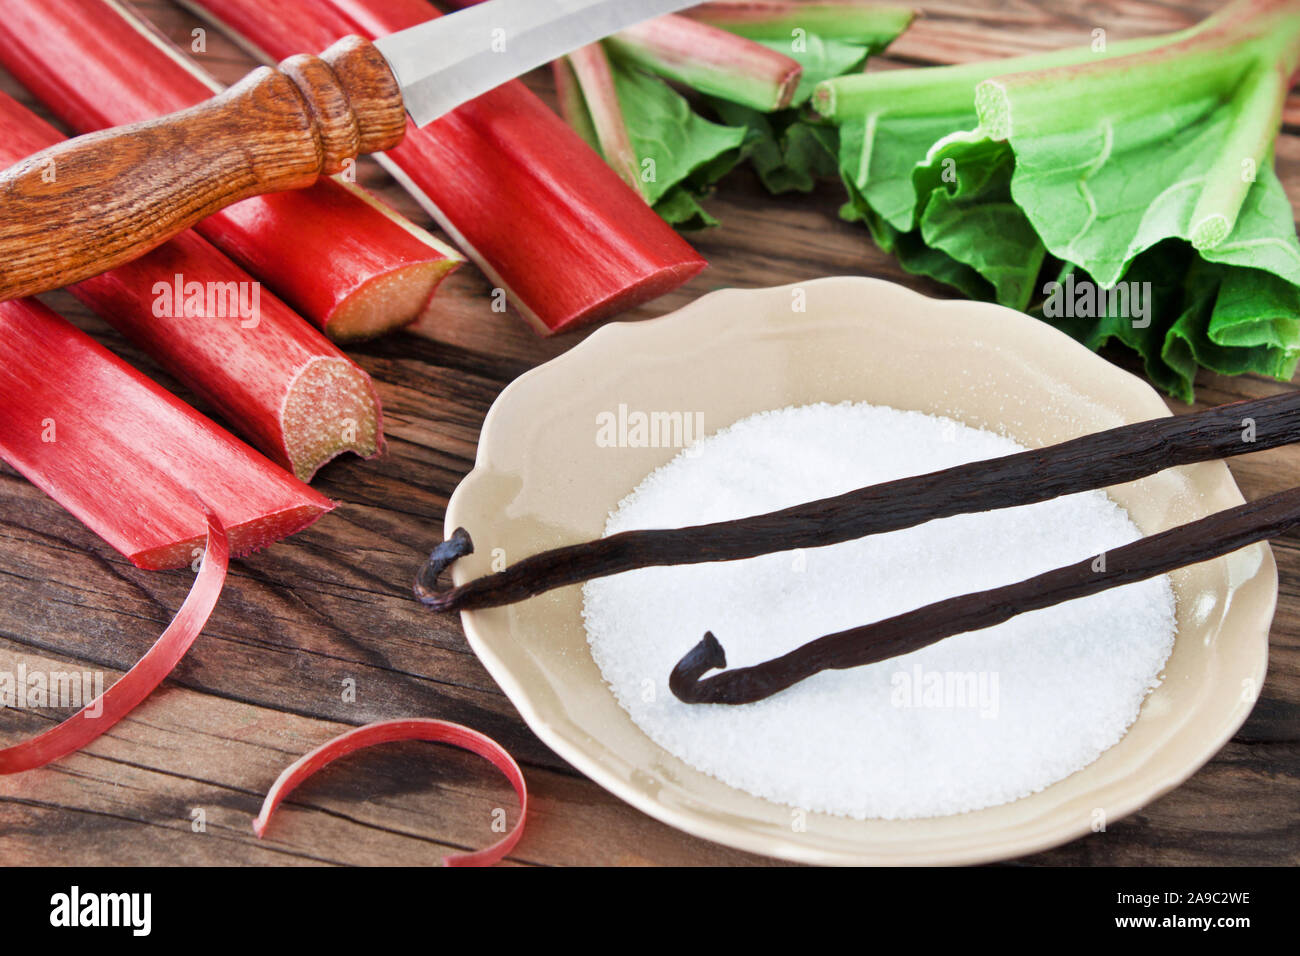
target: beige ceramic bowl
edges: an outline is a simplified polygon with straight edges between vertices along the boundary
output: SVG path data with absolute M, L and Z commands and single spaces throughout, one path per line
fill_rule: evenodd
M 627 409 L 700 411 L 708 434 L 756 411 L 814 402 L 863 401 L 949 416 L 1037 447 L 1091 431 L 1169 414 L 1150 386 L 1031 317 L 994 305 L 929 299 L 897 285 L 865 278 L 831 278 L 783 288 L 715 292 L 660 320 L 606 326 L 566 354 L 524 375 L 501 394 L 485 421 L 475 466 L 451 499 L 445 529 L 468 528 L 478 549 L 454 568 L 457 584 L 489 571 L 493 558 L 508 560 L 601 535 L 608 512 L 650 472 L 674 456 L 675 449 L 599 447 L 597 415 Z M 1002 806 L 946 817 L 884 822 L 811 814 L 803 831 L 792 830 L 790 808 L 749 795 L 697 771 L 652 742 L 617 703 L 591 658 L 580 613 L 581 587 L 568 587 L 511 607 L 465 613 L 462 618 L 471 646 L 538 736 L 579 770 L 641 811 L 692 834 L 757 853 L 813 863 L 913 864 L 971 863 L 1019 856 L 1068 841 L 1115 821 L 1182 782 L 1214 754 L 1246 719 L 1265 675 L 1268 633 L 1277 593 L 1276 567 L 1266 544 L 1173 574 L 1180 630 L 1161 685 L 1148 699 L 1127 735 L 1092 765 L 1032 796 Z M 1222 462 L 1175 469 L 1110 491 L 1146 534 L 1243 502 Z

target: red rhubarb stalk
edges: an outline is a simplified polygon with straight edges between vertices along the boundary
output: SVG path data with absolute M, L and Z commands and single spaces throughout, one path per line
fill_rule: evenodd
M 146 654 L 107 690 L 75 714 L 54 727 L 34 737 L 0 750 L 0 774 L 16 773 L 38 768 L 85 746 L 114 726 L 149 695 L 174 669 L 204 627 L 220 595 L 228 570 L 229 546 L 225 530 L 215 513 L 206 511 L 207 541 L 197 576 L 185 601 L 169 625 Z
M 600 43 L 580 47 L 565 58 L 570 66 L 602 155 L 623 180 L 644 198 L 641 177 L 640 161 L 632 144 L 616 91 L 608 57 Z M 560 97 L 562 112 L 567 122 L 573 125 L 569 114 L 574 113 L 574 103 L 566 90 Z
M 0 303 L 0 456 L 136 565 L 148 569 L 180 568 L 194 562 L 208 533 L 203 501 L 219 516 L 234 554 L 250 553 L 305 527 L 334 506 L 331 501 L 253 451 L 35 300 L 13 300 Z
M 634 307 L 671 290 L 700 271 L 706 263 L 610 169 L 603 159 L 522 84 L 514 80 L 470 102 L 422 129 L 409 125 L 404 141 L 379 159 L 542 333 L 557 332 Z M 372 37 L 400 30 L 439 15 L 430 5 L 412 0 L 289 0 L 271 5 L 258 0 L 188 0 L 220 25 L 272 58 L 323 49 L 340 36 L 359 32 Z
M 489 737 L 462 725 L 435 719 L 404 719 L 370 724 L 344 733 L 313 750 L 285 769 L 269 791 L 252 829 L 259 838 L 263 837 L 271 817 L 283 799 L 305 780 L 330 763 L 357 750 L 389 742 L 418 740 L 449 744 L 482 756 L 496 766 L 512 784 L 520 801 L 520 814 L 514 827 L 501 840 L 486 848 L 474 852 L 446 856 L 442 862 L 448 866 L 489 866 L 499 861 L 515 847 L 523 833 L 528 805 L 527 789 L 521 770 L 510 754 Z
M 605 42 L 612 53 L 644 68 L 697 90 L 765 111 L 788 107 L 802 76 L 802 66 L 793 59 L 750 40 L 710 25 L 674 15 L 668 15 L 643 22 L 607 38 Z
M 605 39 L 604 43 L 612 53 L 647 70 L 699 90 L 766 112 L 788 107 L 802 77 L 802 67 L 796 60 L 746 38 L 796 39 L 790 32 L 801 23 L 791 10 L 764 10 L 761 18 L 750 8 L 739 16 L 726 16 L 733 4 L 702 4 L 728 8 L 719 18 L 751 29 L 734 29 L 727 21 L 714 26 L 708 15 L 692 19 L 670 14 L 637 24 Z M 856 4 L 787 3 L 778 5 L 810 13 L 809 21 L 824 25 L 837 19 L 819 8 L 826 6 L 836 7 L 850 18 L 849 33 L 861 27 L 861 7 Z M 588 98 L 604 82 L 597 73 L 586 73 L 576 61 L 574 69 Z M 459 9 L 475 5 L 483 0 L 448 0 L 449 5 Z M 329 0 L 336 6 L 355 6 L 360 0 Z M 886 8 L 885 23 L 892 23 L 899 8 Z M 600 128 L 599 108 L 594 105 L 590 108 L 598 133 Z M 882 25 L 877 18 L 868 17 L 875 36 Z M 737 8 L 765 7 L 769 4 L 734 4 Z M 756 26 L 763 19 L 774 21 L 775 27 L 766 23 Z M 801 24 L 805 32 L 810 29 L 808 22 Z M 694 17 L 694 9 L 683 12 Z M 886 35 L 885 43 L 897 33 Z
M 431 306 L 431 294 L 444 277 L 464 260 L 457 252 L 372 199 L 357 186 L 324 179 L 314 187 L 258 197 L 230 206 L 199 223 L 197 230 L 338 342 L 366 338 L 411 322 Z M 0 21 L 0 61 L 64 122 L 79 133 L 142 120 L 194 105 L 221 88 L 147 25 L 112 0 L 61 0 L 57 5 L 39 0 L 10 0 Z
M 556 91 L 557 100 L 561 115 L 569 126 L 593 149 L 599 151 L 601 146 L 591 113 L 588 107 L 576 73 L 568 57 L 561 57 L 551 63 Z
M 199 235 L 189 231 L 136 260 L 71 287 L 70 291 L 216 409 L 261 451 L 305 481 L 325 462 L 348 450 L 371 458 L 383 449 L 381 409 L 369 376 L 299 316 Z M 57 131 L 6 95 L 0 93 L 0 163 L 12 163 L 63 139 Z

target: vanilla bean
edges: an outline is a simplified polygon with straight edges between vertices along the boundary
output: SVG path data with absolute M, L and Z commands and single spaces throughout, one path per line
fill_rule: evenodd
M 1049 446 L 874 485 L 767 514 L 676 529 L 629 531 L 532 555 L 501 571 L 455 587 L 438 588 L 437 576 L 458 557 L 474 549 L 469 535 L 463 528 L 436 550 L 417 575 L 416 594 L 422 602 L 438 610 L 455 611 L 509 604 L 555 588 L 644 567 L 737 560 L 779 551 L 826 546 L 869 535 L 911 527 L 937 518 L 1028 504 L 1139 479 L 1170 467 L 1239 455 L 1300 441 L 1300 391 L 1291 391 L 1262 399 L 1219 406 L 1201 412 L 1126 425 Z
M 709 670 L 727 667 L 724 649 L 711 631 L 681 659 L 670 674 L 669 686 L 675 696 L 687 703 L 745 704 L 765 699 L 821 671 L 863 666 L 916 651 L 951 636 L 998 625 L 1015 616 L 1206 561 L 1289 530 L 1300 523 L 1300 487 L 1204 517 L 1070 565 L 1006 586 L 950 598 L 871 624 L 823 636 L 769 661 L 704 677 Z

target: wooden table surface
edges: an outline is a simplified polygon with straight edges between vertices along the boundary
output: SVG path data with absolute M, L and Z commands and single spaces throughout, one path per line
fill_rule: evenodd
M 84 751 L 39 771 L 0 779 L 0 860 L 15 864 L 434 864 L 444 853 L 493 843 L 492 812 L 500 806 L 514 819 L 516 800 L 506 782 L 478 758 L 423 743 L 367 751 L 327 771 L 294 795 L 263 842 L 249 828 L 268 786 L 287 763 L 350 726 L 397 717 L 438 717 L 468 724 L 499 739 L 523 765 L 533 800 L 526 835 L 509 859 L 516 864 L 761 864 L 769 861 L 682 834 L 625 805 L 567 765 L 535 737 L 471 652 L 456 618 L 428 614 L 410 596 L 411 575 L 440 536 L 447 498 L 471 466 L 479 427 L 492 401 L 512 378 L 577 344 L 583 333 L 541 340 L 518 317 L 490 311 L 487 281 L 470 265 L 450 281 L 444 311 L 426 326 L 349 350 L 378 383 L 390 450 L 380 461 L 337 460 L 314 483 L 340 506 L 307 531 L 233 566 L 225 593 L 204 633 L 168 682 L 134 714 Z M 1279 864 L 1300 862 L 1300 538 L 1292 535 L 1273 543 L 1282 579 L 1267 682 L 1251 717 L 1230 743 L 1184 785 L 1104 832 L 1019 861 L 1030 864 Z M 7 466 L 0 466 L 0 666 L 101 670 L 110 682 L 144 653 L 185 597 L 193 575 L 138 571 Z M 760 287 L 827 275 L 860 274 L 889 278 L 934 295 L 945 290 L 901 273 L 860 228 L 837 220 L 841 187 L 830 182 L 811 196 L 770 197 L 745 173 L 728 178 L 708 206 L 724 225 L 692 238 L 712 267 L 682 289 L 627 317 L 662 315 L 719 286 Z M 1086 43 L 1099 27 L 1113 40 L 1186 27 L 1217 4 L 1122 0 L 1103 2 L 921 2 L 925 14 L 882 60 L 885 66 L 958 62 Z M 1300 479 L 1300 447 L 1237 458 L 1230 464 L 1247 499 L 1288 487 Z M 1293 203 L 1300 203 L 1300 102 L 1293 95 L 1277 150 L 1279 171 Z M 1205 405 L 1296 387 L 1259 379 L 1201 375 L 1197 394 Z M 48 303 L 166 384 L 170 380 L 63 292 Z M 226 82 L 241 76 L 252 62 L 212 29 L 202 63 Z M 198 21 L 163 0 L 137 4 L 168 35 L 187 46 Z M 369 160 L 362 179 L 422 225 L 429 219 Z M 12 741 L 50 725 L 52 714 L 0 712 L 0 741 Z M 0 89 L 32 102 L 10 77 L 0 74 Z M 549 76 L 539 73 L 528 81 L 548 96 Z

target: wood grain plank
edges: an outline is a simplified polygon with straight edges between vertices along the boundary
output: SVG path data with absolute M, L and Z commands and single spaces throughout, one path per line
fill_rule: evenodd
M 427 614 L 409 598 L 409 581 L 424 552 L 439 540 L 446 500 L 472 464 L 479 427 L 492 400 L 514 377 L 576 345 L 590 330 L 541 339 L 513 314 L 492 312 L 486 279 L 468 267 L 451 280 L 436 312 L 411 331 L 349 350 L 377 381 L 385 409 L 391 452 L 379 461 L 339 460 L 323 469 L 317 485 L 341 506 L 308 531 L 237 564 L 213 620 L 166 688 L 93 747 L 40 772 L 0 780 L 0 833 L 9 863 L 428 864 L 453 849 L 489 843 L 491 809 L 515 807 L 509 787 L 477 758 L 429 745 L 401 745 L 351 757 L 295 794 L 263 844 L 248 829 L 264 792 L 284 764 L 348 726 L 400 716 L 432 716 L 464 722 L 496 737 L 521 760 L 536 799 L 535 815 L 511 862 L 518 864 L 746 864 L 767 862 L 681 834 L 631 809 L 570 768 L 532 734 L 469 649 L 457 621 Z M 1274 545 L 1282 582 L 1267 683 L 1255 711 L 1232 743 L 1182 787 L 1100 833 L 1017 864 L 1296 863 L 1300 852 L 1300 540 L 1291 535 Z M 192 575 L 134 570 L 14 471 L 0 468 L 0 668 L 60 662 L 118 674 L 140 656 L 184 597 Z M 877 275 L 938 296 L 952 293 L 904 274 L 858 227 L 838 220 L 839 186 L 828 183 L 809 196 L 769 197 L 744 173 L 729 178 L 708 204 L 724 225 L 692 238 L 712 266 L 686 287 L 625 317 L 634 320 L 668 312 L 715 288 L 769 286 L 833 274 Z M 1096 27 L 1113 39 L 1186 27 L 1217 4 L 1118 0 L 1089 4 L 963 1 L 925 4 L 925 14 L 881 67 L 975 60 L 1086 42 Z M 1230 465 L 1248 499 L 1293 485 L 1300 470 L 1300 448 L 1238 458 Z M 54 307 L 188 400 L 194 398 L 63 292 L 47 297 Z M 1197 381 L 1200 406 L 1262 395 L 1294 385 L 1202 374 Z M 206 30 L 203 64 L 226 83 L 240 78 L 253 62 L 216 31 Z M 364 161 L 358 178 L 415 221 L 429 227 L 427 216 L 372 161 Z M 171 38 L 188 44 L 198 21 L 163 0 L 135 4 Z M 1300 138 L 1285 132 L 1277 147 L 1278 170 L 1294 204 L 1300 203 Z M 0 743 L 47 727 L 54 714 L 0 712 Z M 11 78 L 0 73 L 0 89 L 31 102 Z M 193 808 L 206 811 L 207 832 L 192 832 Z M 550 79 L 543 71 L 527 81 L 547 97 Z M 1118 351 L 1109 357 L 1137 371 L 1133 357 Z M 345 680 L 356 681 L 357 701 L 344 700 Z

